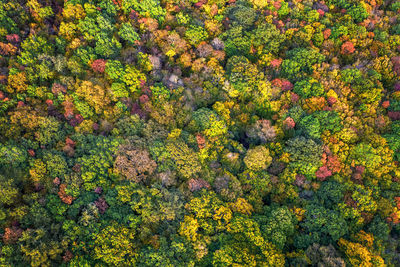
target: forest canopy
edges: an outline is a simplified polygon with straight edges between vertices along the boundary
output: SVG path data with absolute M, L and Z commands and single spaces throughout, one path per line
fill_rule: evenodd
M 237 266 L 294 266 L 367 267 L 400 266 L 400 2 L 389 0 L 0 0 L 0 266 Z

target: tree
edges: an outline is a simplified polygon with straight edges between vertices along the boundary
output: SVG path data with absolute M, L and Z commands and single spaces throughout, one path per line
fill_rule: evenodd
M 107 138 L 103 136 L 83 135 L 79 135 L 75 137 L 77 143 L 75 151 L 76 159 L 75 164 L 79 164 L 80 173 L 83 180 L 83 185 L 85 190 L 90 191 L 99 186 L 104 187 L 108 187 L 110 183 L 110 174 L 109 170 L 113 164 L 113 158 L 119 145 L 118 140 L 111 138 Z
M 265 169 L 269 166 L 272 161 L 272 157 L 271 157 L 268 149 L 263 146 L 258 146 L 256 147 L 248 150 L 243 160 L 246 166 L 251 170 L 256 171 L 260 171 Z
M 318 244 L 315 243 L 310 246 L 309 246 L 305 252 L 306 255 L 313 265 L 320 265 L 322 264 L 326 266 L 337 267 L 345 267 L 346 265 L 345 261 L 340 257 L 338 252 L 336 251 L 335 247 L 330 244 L 327 246 L 322 246 Z
M 169 157 L 172 159 L 176 166 L 178 172 L 183 178 L 187 179 L 191 178 L 201 170 L 201 166 L 199 163 L 198 158 L 196 154 L 192 149 L 187 146 L 187 144 L 181 141 L 176 142 L 171 142 L 166 145 L 167 152 L 169 153 Z
M 130 12 L 132 9 L 135 10 L 141 15 L 145 17 L 150 17 L 156 19 L 161 23 L 165 20 L 166 11 L 161 5 L 159 0 L 145 0 L 143 1 L 131 0 L 129 1 L 124 1 L 122 5 L 123 10 L 125 10 L 125 12 Z
M 341 238 L 338 243 L 339 247 L 345 254 L 348 260 L 352 265 L 365 266 L 386 266 L 383 260 L 380 256 L 375 255 L 371 252 L 371 248 L 366 247 L 361 244 L 356 242 L 352 242 Z
M 335 207 L 335 206 L 343 201 L 345 188 L 343 185 L 337 182 L 333 181 L 327 181 L 321 184 L 321 186 L 315 195 L 316 200 L 324 206 L 331 209 Z
M 119 172 L 127 178 L 125 179 L 136 181 L 134 182 L 146 181 L 147 177 L 153 173 L 157 166 L 156 162 L 150 158 L 150 156 L 147 150 L 135 149 L 134 147 L 126 146 L 121 146 L 117 152 L 117 156 L 114 163 L 114 168 Z
M 348 13 L 353 19 L 356 23 L 357 23 L 361 22 L 367 18 L 368 18 L 369 15 L 364 6 L 360 4 L 356 4 L 354 5 L 353 5 L 349 8 Z
M 229 76 L 229 80 L 232 85 L 234 89 L 238 91 L 238 97 L 245 99 L 252 95 L 251 93 L 255 91 L 254 89 L 258 87 L 260 82 L 263 78 L 263 74 L 259 72 L 254 64 L 251 64 L 247 58 L 243 56 L 233 56 L 228 59 L 226 66 L 226 71 Z
M 32 266 L 36 267 L 41 266 L 51 265 L 52 261 L 57 259 L 63 251 L 62 244 L 54 240 L 49 239 L 48 233 L 43 229 L 28 229 L 22 233 L 22 237 L 20 239 L 20 248 L 25 260 Z
M 295 245 L 300 248 L 305 248 L 314 243 L 317 243 L 325 245 L 335 242 L 348 233 L 348 227 L 346 222 L 342 216 L 337 212 L 333 210 L 329 210 L 314 204 L 312 204 L 306 207 L 305 220 L 299 224 L 304 230 L 306 234 L 302 235 L 296 236 L 295 241 Z
M 321 126 L 319 121 L 315 116 L 309 115 L 302 118 L 297 125 L 298 129 L 299 128 L 301 133 L 304 133 L 304 135 L 314 139 L 317 140 L 320 138 L 321 132 Z
M 35 133 L 36 137 L 36 140 L 42 145 L 52 145 L 59 141 L 63 139 L 63 132 L 61 129 L 61 123 L 53 117 L 42 117 L 39 123 L 39 128 L 37 132 Z
M 194 26 L 192 25 L 186 30 L 185 35 L 185 36 L 189 43 L 196 46 L 202 41 L 204 41 L 208 39 L 208 35 L 207 31 L 203 28 L 199 26 Z
M 394 122 L 392 122 L 391 128 L 392 130 L 390 134 L 386 134 L 382 136 L 387 140 L 389 148 L 394 151 L 394 157 L 398 160 L 400 160 L 400 122 L 396 121 Z
M 225 52 L 226 52 L 228 57 L 231 57 L 237 55 L 242 55 L 248 57 L 250 57 L 250 53 L 251 43 L 248 37 L 244 35 L 244 31 L 242 26 L 233 26 L 228 30 L 221 35 L 221 37 L 224 41 Z
M 174 220 L 179 220 L 183 218 L 183 197 L 181 193 L 175 189 L 169 190 L 159 187 L 154 186 L 151 188 L 144 187 L 132 182 L 126 183 L 116 186 L 117 198 L 108 198 L 111 205 L 117 204 L 125 214 L 128 212 L 127 217 L 115 215 L 112 216 L 116 218 L 122 217 L 121 219 L 127 223 L 132 225 L 134 224 L 138 230 L 138 238 L 143 241 L 149 240 L 153 234 L 161 229 L 170 228 Z M 129 204 L 131 211 L 125 211 L 124 206 L 122 206 L 120 202 Z M 112 206 L 109 211 L 107 210 L 106 215 L 112 212 Z M 132 211 L 137 215 L 132 215 Z
M 118 33 L 122 39 L 126 41 L 130 44 L 132 45 L 135 44 L 136 41 L 140 40 L 139 34 L 135 31 L 134 27 L 129 23 L 123 23 L 120 28 Z
M 313 114 L 318 120 L 320 124 L 322 132 L 326 130 L 328 130 L 334 133 L 338 132 L 343 129 L 343 125 L 342 120 L 339 115 L 336 111 L 318 111 L 313 113 Z
M 351 196 L 354 201 L 355 201 L 357 208 L 361 212 L 370 213 L 374 213 L 377 209 L 377 204 L 373 198 L 372 194 L 372 190 L 370 190 L 361 186 L 357 185 L 355 185 L 354 190 Z
M 116 60 L 107 60 L 105 68 L 105 71 L 109 78 L 112 80 L 118 81 L 119 79 L 122 83 L 123 80 L 123 76 L 125 75 L 125 72 L 124 67 L 120 61 Z
M 263 216 L 263 220 L 259 222 L 262 233 L 264 238 L 274 244 L 277 248 L 282 250 L 290 237 L 295 233 L 295 224 L 296 226 L 294 215 L 285 207 L 278 207 L 280 208 L 275 208 L 270 211 L 267 215 Z
M 141 83 L 146 82 L 146 76 L 138 70 L 133 66 L 128 65 L 125 69 L 125 74 L 123 77 L 123 81 L 125 82 L 129 89 L 132 93 L 136 92 L 139 88 L 141 84 Z
M 261 261 L 267 262 L 267 265 L 274 266 L 284 266 L 285 261 L 283 255 L 279 253 L 272 244 L 264 240 L 261 234 L 258 224 L 254 221 L 249 218 L 239 216 L 234 218 L 228 228 L 228 233 L 233 235 L 242 236 L 250 245 L 250 249 L 253 245 L 256 252 L 258 250 L 262 252 L 255 255 L 260 255 Z M 244 249 L 243 252 L 246 252 L 247 249 Z M 257 264 L 253 265 L 257 267 Z
M 142 133 L 144 127 L 145 127 L 144 123 L 137 114 L 133 114 L 135 115 L 127 116 L 121 118 L 116 122 L 115 126 L 117 126 L 113 129 L 113 133 L 116 134 L 121 135 L 125 137 L 139 135 Z
M 96 54 L 102 57 L 107 58 L 115 58 L 117 54 L 118 55 L 120 50 L 122 47 L 121 43 L 114 37 L 110 37 L 105 33 L 100 32 L 96 38 L 96 44 L 94 49 L 95 49 Z
M 155 85 L 150 88 L 152 92 L 152 98 L 154 102 L 154 104 L 159 104 L 167 102 L 170 98 L 171 97 L 171 93 L 170 90 L 161 84 Z
M 215 266 L 230 266 L 234 265 L 243 266 L 256 266 L 261 263 L 265 263 L 263 257 L 259 255 L 252 254 L 250 249 L 248 247 L 244 242 L 239 242 L 232 239 L 229 241 L 225 240 L 222 246 L 213 254 L 212 265 Z
M 247 136 L 249 137 L 251 141 L 264 143 L 274 141 L 276 138 L 276 127 L 273 126 L 271 121 L 269 120 L 258 120 L 255 124 L 250 127 L 249 128 L 246 132 Z
M 218 116 L 215 112 L 215 111 L 205 108 L 201 108 L 195 111 L 194 111 L 192 116 L 192 120 L 190 123 L 190 127 L 193 128 L 193 131 L 203 131 L 210 128 L 211 126 L 211 119 L 214 118 L 214 119 L 218 118 Z
M 22 164 L 26 162 L 27 158 L 27 151 L 18 146 L 11 144 L 0 144 L 0 167 L 17 167 L 22 165 Z
M 17 72 L 19 73 L 11 74 L 9 75 L 8 82 L 6 89 L 7 92 L 12 93 L 17 92 L 15 93 L 20 93 L 26 90 L 28 86 L 27 84 L 27 80 L 26 75 L 24 72 Z
M 313 96 L 320 96 L 324 93 L 324 89 L 320 83 L 316 80 L 312 78 L 308 78 L 295 83 L 293 91 L 297 94 L 304 98 L 307 98 Z
M 78 97 L 84 101 L 91 107 L 93 107 L 95 111 L 97 114 L 101 114 L 103 112 L 104 106 L 106 106 L 111 101 L 107 98 L 107 94 L 106 91 L 101 85 L 95 84 L 89 81 L 82 81 L 81 83 L 76 85 L 77 86 L 76 95 Z M 79 110 L 80 109 L 80 105 L 78 103 L 77 109 Z M 85 103 L 80 103 L 83 104 Z
M 19 196 L 19 191 L 15 185 L 15 180 L 10 178 L 7 178 L 1 175 L 0 176 L 0 205 L 3 207 L 7 206 L 11 206 L 17 199 L 18 194 Z
M 230 175 L 226 174 L 226 175 L 218 177 L 214 180 L 213 188 L 220 196 L 223 200 L 227 200 L 232 201 L 243 194 L 242 190 L 241 185 L 238 179 L 232 175 Z
M 279 50 L 281 45 L 285 39 L 275 25 L 271 24 L 262 24 L 252 31 L 249 35 L 251 39 L 254 46 L 259 48 L 264 54 L 272 53 L 276 54 Z
M 368 232 L 370 232 L 374 236 L 376 240 L 384 241 L 388 240 L 388 239 L 390 235 L 389 233 L 390 231 L 389 225 L 379 216 L 375 216 L 373 220 L 369 225 L 368 228 Z
M 300 170 L 302 174 L 307 174 L 313 177 L 315 172 L 320 165 L 320 161 L 322 154 L 322 150 L 321 146 L 317 144 L 314 140 L 310 139 L 300 136 L 301 137 L 296 137 L 288 140 L 286 144 L 285 151 L 290 154 L 291 161 L 289 165 Z
M 66 173 L 68 168 L 67 163 L 65 159 L 62 155 L 62 154 L 57 151 L 56 150 L 54 153 L 50 153 L 54 151 L 48 151 L 48 152 L 44 153 L 43 160 L 44 161 L 46 165 L 46 169 L 47 169 L 50 176 L 50 177 L 54 178 L 59 177 L 63 177 Z
M 322 63 L 325 59 L 325 56 L 319 53 L 318 50 L 306 48 L 296 48 L 287 52 L 287 59 L 283 60 L 281 67 L 282 71 L 282 75 L 292 81 L 295 81 L 305 77 L 307 74 L 311 74 L 313 65 Z
M 370 145 L 372 144 L 366 143 L 358 143 L 350 152 L 350 154 L 348 160 L 349 162 L 353 162 L 356 166 L 357 165 L 365 166 L 367 171 L 372 171 L 375 169 L 380 167 L 380 162 L 382 161 L 381 157 L 377 154 L 377 150 Z
M 135 231 L 122 225 L 121 225 L 114 221 L 111 221 L 109 225 L 105 226 L 101 230 L 98 234 L 93 235 L 94 243 L 94 258 L 102 261 L 107 264 L 118 266 L 134 265 L 136 261 L 137 255 L 137 250 L 134 239 L 135 237 Z
M 24 65 L 30 66 L 34 66 L 36 62 L 35 63 L 35 59 L 38 55 L 43 54 L 48 54 L 46 55 L 52 54 L 52 48 L 51 46 L 44 37 L 32 35 L 32 36 L 26 39 L 22 42 L 21 47 L 23 51 L 19 57 L 18 58 L 19 62 Z
M 257 15 L 256 10 L 250 7 L 247 3 L 243 1 L 238 1 L 240 2 L 236 5 L 229 9 L 228 14 L 228 18 L 233 22 L 231 23 L 235 26 L 237 25 L 242 27 L 246 30 L 253 26 L 256 19 L 257 19 Z
M 188 242 L 184 238 L 174 235 L 170 238 L 161 237 L 157 239 L 157 247 L 151 246 L 147 246 L 141 249 L 138 261 L 138 265 L 149 266 L 157 266 L 161 265 L 168 266 L 175 266 L 183 264 L 186 266 L 195 266 L 195 255 L 193 250 Z

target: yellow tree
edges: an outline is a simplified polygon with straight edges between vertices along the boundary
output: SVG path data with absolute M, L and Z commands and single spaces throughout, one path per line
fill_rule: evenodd
M 86 102 L 89 106 L 93 107 L 96 113 L 97 114 L 101 114 L 103 111 L 105 106 L 107 106 L 110 102 L 110 98 L 108 93 L 106 89 L 103 85 L 98 84 L 94 84 L 90 81 L 83 81 L 76 84 L 77 90 L 76 88 L 75 94 L 81 99 Z
M 94 242 L 95 246 L 94 251 L 94 257 L 101 260 L 107 264 L 113 266 L 131 266 L 135 265 L 136 260 L 137 256 L 136 247 L 134 241 L 135 235 L 133 230 L 128 228 L 121 225 L 116 222 L 112 222 L 109 226 L 107 226 L 100 231 L 100 233 L 94 236 Z

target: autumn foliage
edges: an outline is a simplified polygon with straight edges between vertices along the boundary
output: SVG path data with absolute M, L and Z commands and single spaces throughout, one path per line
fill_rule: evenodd
M 400 3 L 396 1 L 370 0 L 29 0 L 0 0 L 0 266 L 275 266 L 400 266 Z

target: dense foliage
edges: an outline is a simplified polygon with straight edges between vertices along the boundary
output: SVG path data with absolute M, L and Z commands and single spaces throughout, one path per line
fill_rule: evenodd
M 0 0 L 0 266 L 338 266 L 400 266 L 400 2 L 385 0 Z

